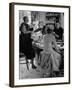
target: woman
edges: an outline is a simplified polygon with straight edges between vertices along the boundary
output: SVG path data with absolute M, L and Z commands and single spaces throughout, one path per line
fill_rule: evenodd
M 35 54 L 34 50 L 32 46 L 32 41 L 34 40 L 31 39 L 31 35 L 32 31 L 30 31 L 30 28 L 28 24 L 27 25 L 28 21 L 28 17 L 26 16 L 24 17 L 23 18 L 24 22 L 21 24 L 20 29 L 21 33 L 20 38 L 20 52 L 24 53 L 27 58 L 27 59 L 31 59 L 32 64 L 32 68 L 35 69 L 36 69 L 36 66 L 34 64 L 34 60 Z
M 42 33 L 44 24 L 43 21 L 39 21 L 38 26 L 38 30 L 37 28 L 34 32 L 36 39 L 35 41 L 40 42 L 42 39 L 42 35 L 43 37 Z M 37 47 L 35 48 L 36 56 L 37 61 L 39 59 L 39 55 L 42 50 L 43 49 L 41 49 Z
M 45 32 L 46 32 L 45 36 L 44 36 L 44 48 L 43 48 L 43 51 L 40 53 L 40 58 L 38 62 L 38 63 L 41 69 L 41 71 L 42 73 L 47 73 L 50 74 L 51 72 L 50 71 L 55 71 L 56 72 L 59 71 L 59 63 L 60 63 L 60 54 L 59 54 L 59 49 L 56 43 L 56 40 L 54 34 L 52 33 L 51 26 L 50 25 L 46 25 L 46 27 L 45 27 Z M 55 46 L 53 47 L 53 46 Z M 49 26 L 50 26 L 50 27 Z M 53 49 L 54 48 L 54 49 Z

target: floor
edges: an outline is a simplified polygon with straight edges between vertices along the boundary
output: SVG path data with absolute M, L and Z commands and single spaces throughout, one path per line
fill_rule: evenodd
M 26 65 L 25 62 L 25 58 L 23 57 L 21 58 L 20 58 L 19 71 L 19 79 L 24 79 L 37 78 L 43 78 L 43 76 L 41 72 L 40 72 L 36 69 L 37 70 L 33 69 L 32 70 L 31 64 L 29 59 L 28 62 L 29 60 L 28 67 L 29 65 L 29 70 L 28 70 Z M 58 75 L 58 77 L 63 77 L 64 75 L 62 69 Z M 52 78 L 53 77 L 57 77 L 56 73 L 54 73 L 51 77 Z M 37 67 L 36 60 L 33 60 L 36 61 L 34 63 Z M 50 76 L 47 75 L 46 78 L 50 78 Z
M 22 61 L 21 59 L 19 67 L 20 68 L 20 73 L 19 74 L 20 77 L 19 77 L 20 79 L 28 79 L 28 78 L 41 78 L 42 76 L 41 76 L 41 73 L 34 69 L 32 69 L 31 64 L 29 61 L 28 66 L 29 66 L 29 70 L 27 68 L 26 64 L 24 64 L 25 63 L 25 60 Z M 36 65 L 36 62 L 33 63 Z M 23 58 L 24 59 L 24 58 Z M 30 61 L 30 60 L 29 60 Z

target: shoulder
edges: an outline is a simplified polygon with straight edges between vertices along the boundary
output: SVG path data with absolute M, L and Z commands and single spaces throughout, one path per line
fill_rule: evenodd
M 55 35 L 52 33 L 51 32 L 50 37 L 53 41 L 55 39 Z
M 20 26 L 29 26 L 29 25 L 23 22 L 23 24 L 22 22 Z
M 20 26 L 23 26 L 24 25 L 24 21 L 23 24 L 22 22 Z
M 53 35 L 51 34 L 46 34 L 44 37 L 44 39 L 52 39 L 53 37 Z
M 21 28 L 26 25 L 23 23 L 21 23 L 20 28 Z

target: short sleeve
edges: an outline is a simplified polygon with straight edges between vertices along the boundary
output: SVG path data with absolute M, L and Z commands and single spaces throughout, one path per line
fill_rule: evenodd
M 25 32 L 26 30 L 26 28 L 23 22 L 20 27 L 20 31 L 24 30 Z

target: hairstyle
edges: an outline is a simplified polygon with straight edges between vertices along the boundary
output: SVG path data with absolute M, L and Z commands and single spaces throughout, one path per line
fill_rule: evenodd
M 25 16 L 23 18 L 24 22 L 26 19 L 27 18 L 29 17 Z
M 53 31 L 48 27 L 47 31 L 44 32 L 47 32 L 49 34 Z M 47 25 L 52 25 L 50 24 L 46 24 L 45 29 Z M 54 25 L 54 24 L 53 23 L 53 25 Z
M 53 31 L 49 28 L 47 30 L 48 35 L 49 34 Z

